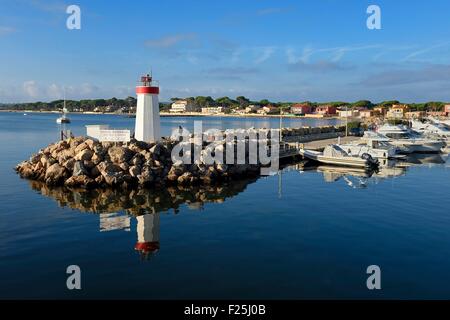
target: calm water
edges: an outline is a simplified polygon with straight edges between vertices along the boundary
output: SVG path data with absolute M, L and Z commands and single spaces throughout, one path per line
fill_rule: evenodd
M 0 257 L 0 298 L 329 298 L 450 298 L 450 167 L 446 155 L 422 155 L 413 157 L 394 168 L 389 168 L 369 177 L 359 171 L 351 173 L 334 168 L 292 166 L 284 170 L 280 175 L 208 188 L 151 190 L 138 192 L 98 191 L 73 193 L 61 188 L 48 189 L 44 185 L 20 179 L 12 169 L 14 165 L 57 138 L 59 129 L 55 122 L 56 114 L 12 114 L 0 113 Z M 84 125 L 106 123 L 117 128 L 132 128 L 134 120 L 117 116 L 71 115 L 73 123 L 68 127 L 77 134 L 84 133 Z M 278 119 L 201 118 L 212 128 L 279 126 Z M 366 267 L 373 264 L 380 265 L 382 273 L 382 291 L 369 291 L 366 287 Z M 82 291 L 66 290 L 66 267 L 73 264 L 80 265 L 82 272 Z M 180 125 L 192 127 L 193 118 L 162 118 L 163 134 Z M 316 120 L 284 120 L 284 126 L 314 125 Z M 146 253 L 135 250 L 136 245 L 144 240 L 152 242 Z

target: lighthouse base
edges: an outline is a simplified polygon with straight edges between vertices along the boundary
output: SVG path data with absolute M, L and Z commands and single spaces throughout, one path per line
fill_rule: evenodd
M 158 96 L 151 94 L 138 94 L 135 128 L 135 138 L 140 141 L 151 142 L 155 142 L 160 140 L 160 124 L 159 105 Z

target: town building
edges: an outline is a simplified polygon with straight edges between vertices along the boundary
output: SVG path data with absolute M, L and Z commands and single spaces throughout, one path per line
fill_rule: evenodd
M 425 113 L 429 116 L 436 117 L 444 117 L 448 115 L 445 111 L 428 111 Z
M 394 104 L 389 110 L 386 115 L 387 118 L 392 119 L 403 119 L 405 116 L 405 114 L 409 109 L 408 105 Z
M 324 106 L 319 106 L 315 109 L 315 113 L 320 114 L 326 116 L 332 115 L 336 115 L 337 113 L 337 109 L 335 106 L 327 105 L 322 105 Z
M 171 105 L 170 112 L 177 113 L 192 112 L 196 111 L 195 105 L 186 100 L 176 100 L 178 101 L 174 101 Z
M 201 112 L 207 114 L 214 114 L 223 113 L 225 110 L 225 108 L 221 106 L 216 106 L 218 107 L 205 107 L 201 108 Z
M 246 109 L 234 109 L 232 112 L 232 113 L 242 115 L 247 114 Z
M 421 119 L 426 116 L 426 112 L 424 111 L 407 111 L 409 112 L 405 112 L 405 117 L 408 119 Z
M 385 116 L 387 112 L 387 108 L 383 106 L 377 106 L 379 107 L 375 107 L 373 110 L 377 116 L 378 115 Z
M 371 110 L 367 109 L 365 110 L 360 110 L 359 113 L 359 117 L 362 118 L 370 118 L 375 116 L 379 114 L 374 110 Z
M 250 105 L 245 108 L 246 113 L 251 113 L 255 112 L 260 109 L 260 106 L 258 105 Z
M 355 109 L 346 109 L 348 110 L 342 109 L 344 110 L 338 110 L 337 112 L 339 116 L 340 117 L 344 118 L 353 117 L 358 117 L 360 115 L 360 111 Z
M 299 115 L 304 115 L 312 112 L 312 108 L 310 105 L 306 104 L 295 104 L 291 106 L 290 111 L 292 114 Z
M 272 114 L 276 114 L 278 112 L 278 108 L 275 107 L 271 105 L 267 105 L 257 110 L 257 113 L 263 115 Z
M 446 116 L 450 116 L 450 104 L 446 104 L 444 107 L 444 111 L 446 115 Z

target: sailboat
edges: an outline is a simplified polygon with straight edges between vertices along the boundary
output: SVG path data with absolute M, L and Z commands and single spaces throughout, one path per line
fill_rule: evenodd
M 62 112 L 63 112 L 62 116 L 56 119 L 56 122 L 59 124 L 65 123 L 69 123 L 71 122 L 67 115 L 68 110 L 67 110 L 66 106 L 65 91 L 64 93 L 64 104 Z

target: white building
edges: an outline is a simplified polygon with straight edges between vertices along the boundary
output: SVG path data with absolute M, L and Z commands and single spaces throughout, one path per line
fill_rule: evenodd
M 174 102 L 173 102 L 171 106 L 170 112 L 178 113 L 189 112 L 194 112 L 195 110 L 195 106 L 187 101 L 188 100 L 178 100 Z
M 342 109 L 344 110 L 339 110 L 337 111 L 339 116 L 340 117 L 344 118 L 349 117 L 358 117 L 360 114 L 359 110 L 347 109 L 349 110 Z
M 246 113 L 250 113 L 258 110 L 259 108 L 260 110 L 260 106 L 258 105 L 250 105 L 245 108 Z
M 202 113 L 213 114 L 219 113 L 223 113 L 224 112 L 224 108 L 220 106 L 218 107 L 205 107 L 201 108 Z

